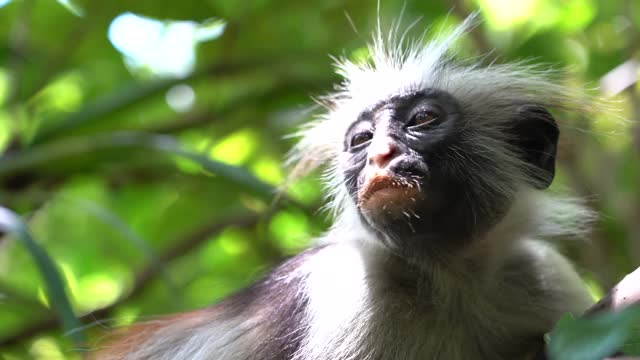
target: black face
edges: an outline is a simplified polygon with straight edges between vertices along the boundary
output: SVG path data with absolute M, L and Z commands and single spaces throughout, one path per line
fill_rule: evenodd
M 344 148 L 349 157 L 349 165 L 345 171 L 346 185 L 364 220 L 394 250 L 408 254 L 418 254 L 456 249 L 483 234 L 500 219 L 508 208 L 512 194 L 504 191 L 504 186 L 494 186 L 486 180 L 496 165 L 486 156 L 481 156 L 473 144 L 473 134 L 469 132 L 463 107 L 449 94 L 438 90 L 426 90 L 391 98 L 361 113 L 358 120 L 347 130 Z M 522 111 L 515 114 L 514 129 L 505 129 L 502 135 L 522 159 L 533 164 L 532 169 L 540 169 L 547 187 L 553 176 L 557 129 L 552 117 L 541 107 L 522 107 Z M 545 123 L 541 128 L 539 122 Z M 484 172 L 480 177 L 478 171 Z

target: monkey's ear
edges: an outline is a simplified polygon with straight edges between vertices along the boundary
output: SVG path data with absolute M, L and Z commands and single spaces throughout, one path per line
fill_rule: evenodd
M 518 109 L 518 117 L 514 124 L 512 140 L 519 150 L 525 161 L 531 166 L 529 175 L 534 180 L 533 185 L 539 189 L 544 189 L 550 186 L 555 174 L 555 161 L 559 131 L 555 120 L 551 114 L 543 107 L 535 105 L 525 105 Z

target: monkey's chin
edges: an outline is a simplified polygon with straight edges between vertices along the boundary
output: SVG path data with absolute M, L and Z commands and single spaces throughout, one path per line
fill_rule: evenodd
M 407 216 L 412 213 L 417 202 L 422 200 L 423 195 L 416 187 L 386 187 L 375 190 L 365 198 L 361 199 L 359 203 L 359 208 L 363 215 L 370 218 L 389 217 L 394 218 L 402 216 Z

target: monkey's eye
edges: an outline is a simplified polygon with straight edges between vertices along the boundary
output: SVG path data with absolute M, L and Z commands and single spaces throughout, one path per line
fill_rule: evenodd
M 353 148 L 366 143 L 370 141 L 372 138 L 372 133 L 368 131 L 364 132 L 362 132 L 354 134 L 351 139 L 350 143 L 350 147 Z
M 409 127 L 424 125 L 428 124 L 435 123 L 439 120 L 439 114 L 434 111 L 428 110 L 421 110 L 414 115 L 411 119 L 408 124 Z

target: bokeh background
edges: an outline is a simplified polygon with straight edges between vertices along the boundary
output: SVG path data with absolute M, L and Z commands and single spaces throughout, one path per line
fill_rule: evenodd
M 284 257 L 302 249 L 329 224 L 329 217 L 321 211 L 322 193 L 317 175 L 292 182 L 277 200 L 273 195 L 289 175 L 281 162 L 294 140 L 287 136 L 316 113 L 312 97 L 328 93 L 339 79 L 333 72 L 331 55 L 366 60 L 366 45 L 377 19 L 376 1 L 300 0 L 186 0 L 180 1 L 0 0 L 0 207 L 0 286 L 0 359 L 80 359 L 78 349 L 92 346 L 107 329 L 162 314 L 206 306 L 254 280 Z M 574 261 L 596 297 L 640 263 L 640 86 L 640 2 L 635 0 L 430 0 L 381 1 L 379 13 L 383 26 L 389 26 L 402 12 L 405 25 L 419 18 L 414 33 L 427 38 L 453 27 L 475 10 L 484 21 L 462 40 L 460 54 L 486 56 L 486 61 L 504 62 L 524 59 L 565 71 L 560 81 L 587 96 L 602 99 L 591 114 L 557 114 L 563 128 L 558 177 L 551 191 L 567 192 L 583 198 L 601 216 L 588 240 L 559 240 L 558 244 Z

